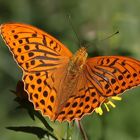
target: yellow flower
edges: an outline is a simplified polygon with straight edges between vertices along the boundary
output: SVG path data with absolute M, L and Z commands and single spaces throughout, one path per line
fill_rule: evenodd
M 119 96 L 113 96 L 111 97 L 106 99 L 103 103 L 103 104 L 105 107 L 108 113 L 110 111 L 110 107 L 108 106 L 112 106 L 114 109 L 116 106 L 113 102 L 113 100 L 115 100 L 119 101 L 123 99 Z M 97 114 L 102 115 L 103 114 L 103 110 L 101 105 L 100 107 L 96 108 L 95 111 Z

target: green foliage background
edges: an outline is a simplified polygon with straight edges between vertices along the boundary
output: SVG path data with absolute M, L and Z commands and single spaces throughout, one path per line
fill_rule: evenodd
M 26 23 L 34 25 L 44 30 L 57 38 L 67 46 L 71 51 L 75 52 L 78 48 L 77 39 L 66 17 L 69 12 L 72 16 L 72 21 L 81 39 L 87 41 L 91 42 L 89 50 L 90 56 L 103 55 L 124 55 L 133 57 L 140 60 L 140 0 L 105 0 L 107 1 L 99 0 L 10 0 L 0 0 L 0 24 L 13 21 Z M 110 110 L 110 113 L 105 113 L 104 116 L 99 116 L 94 113 L 93 114 L 82 119 L 83 124 L 90 140 L 140 140 L 140 87 L 132 90 L 128 91 L 123 94 L 123 101 L 119 102 L 116 102 L 118 108 Z M 10 52 L 1 39 L 0 44 L 0 140 L 16 140 L 20 139 L 25 140 L 27 139 L 34 140 L 38 138 L 29 134 L 19 133 L 13 132 L 4 128 L 7 126 L 32 125 L 41 126 L 40 121 L 32 121 L 28 116 L 25 110 L 15 110 L 17 104 L 13 101 L 14 97 L 9 90 L 15 88 L 17 81 L 21 79 L 22 72 L 14 61 Z M 52 124 L 57 132 L 61 134 L 65 132 L 65 127 L 62 125 L 57 124 L 57 125 Z M 118 29 L 120 33 L 104 41 L 98 41 L 107 37 L 111 34 L 117 31 Z M 73 140 L 79 139 L 76 131 Z

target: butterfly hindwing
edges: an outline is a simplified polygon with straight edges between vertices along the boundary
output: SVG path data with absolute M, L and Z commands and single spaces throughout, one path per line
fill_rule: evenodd
M 80 120 L 84 115 L 91 114 L 95 109 L 101 105 L 106 98 L 106 97 L 101 96 L 96 88 L 90 83 L 88 81 L 86 78 L 84 73 L 82 73 L 79 79 L 79 81 L 83 81 L 81 83 L 81 85 L 77 86 L 76 94 L 73 97 L 69 98 L 67 102 L 60 113 L 58 115 L 56 119 L 60 121 L 66 121 L 64 120 L 71 121 L 74 119 L 76 119 Z
M 28 90 L 29 100 L 33 103 L 36 110 L 40 110 L 41 111 L 43 115 L 48 116 L 52 119 L 55 115 L 54 110 L 55 112 L 56 95 L 57 95 L 56 90 L 54 86 L 54 82 L 51 76 L 53 74 L 49 73 L 49 74 L 46 72 L 41 72 L 39 73 L 31 73 L 33 74 L 28 73 L 24 75 L 23 79 L 25 83 L 25 88 L 27 92 Z

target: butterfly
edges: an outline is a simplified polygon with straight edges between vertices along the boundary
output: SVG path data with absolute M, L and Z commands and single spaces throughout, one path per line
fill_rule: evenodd
M 43 115 L 49 117 L 52 121 L 57 120 L 61 122 L 64 121 L 71 121 L 75 119 L 79 120 L 85 115 L 90 114 L 102 105 L 110 97 L 116 97 L 124 91 L 140 84 L 140 61 L 136 60 L 132 58 L 120 56 L 103 56 L 88 58 L 88 54 L 86 48 L 82 47 L 73 55 L 68 48 L 56 39 L 47 33 L 37 28 L 30 25 L 18 23 L 7 23 L 0 26 L 0 32 L 4 40 L 12 54 L 14 59 L 22 70 L 23 72 L 23 76 L 24 88 L 28 95 L 29 100 L 33 103 L 35 109 L 40 110 Z

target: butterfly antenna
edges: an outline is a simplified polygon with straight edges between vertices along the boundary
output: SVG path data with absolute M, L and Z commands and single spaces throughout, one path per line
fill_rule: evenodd
M 70 25 L 78 41 L 79 46 L 81 46 L 81 40 L 73 24 L 71 19 L 71 15 L 69 14 L 67 14 L 67 17 Z
M 116 32 L 103 39 L 98 41 L 100 42 L 101 41 L 105 41 L 105 40 L 110 38 L 119 33 L 119 31 L 116 31 Z

